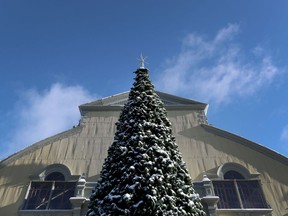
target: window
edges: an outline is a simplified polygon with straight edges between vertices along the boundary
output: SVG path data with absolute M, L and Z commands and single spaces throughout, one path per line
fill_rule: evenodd
M 31 182 L 31 184 L 28 197 L 24 207 L 24 209 L 37 209 L 35 210 L 42 209 L 46 209 L 48 205 L 50 194 L 52 187 L 52 182 Z
M 224 180 L 213 180 L 213 186 L 215 195 L 219 197 L 218 208 L 221 209 L 239 209 L 239 208 L 243 209 L 252 208 L 254 209 L 269 208 L 264 196 L 259 180 L 250 180 L 244 179 L 243 175 L 236 171 L 230 170 L 232 171 L 227 171 L 224 175 Z
M 71 204 L 69 200 L 70 197 L 74 196 L 76 186 L 76 182 L 65 182 L 65 176 L 59 172 L 53 172 L 46 176 L 45 181 L 31 181 L 30 187 L 26 201 L 24 205 L 24 210 L 36 210 L 59 209 L 70 209 L 72 208 Z
M 50 173 L 50 174 L 46 176 L 45 181 L 65 181 L 65 177 L 62 173 L 58 172 L 54 172 Z
M 221 181 L 213 181 L 213 184 L 215 195 L 219 197 L 218 208 L 222 209 L 225 208 L 232 208 L 230 209 L 237 208 L 269 208 L 266 202 L 260 185 L 258 180 L 223 180 Z
M 240 204 L 238 200 L 237 193 L 236 189 L 234 185 L 234 182 L 226 181 L 213 181 L 213 184 L 215 195 L 220 197 L 218 198 L 220 198 L 218 202 L 218 208 L 240 208 Z
M 242 202 L 243 208 L 268 208 L 268 206 L 264 197 L 259 181 L 255 180 L 253 181 L 237 181 L 237 185 L 240 195 L 241 200 Z
M 227 172 L 224 174 L 224 179 L 244 179 L 243 174 L 242 176 L 239 172 L 232 170 Z

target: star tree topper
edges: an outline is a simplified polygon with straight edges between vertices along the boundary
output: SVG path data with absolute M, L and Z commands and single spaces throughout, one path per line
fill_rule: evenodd
M 148 64 L 148 62 L 144 60 L 148 59 L 146 58 L 148 57 L 143 57 L 142 53 L 140 56 L 140 59 L 138 59 L 140 63 L 140 69 L 144 69 L 145 67 L 145 63 Z

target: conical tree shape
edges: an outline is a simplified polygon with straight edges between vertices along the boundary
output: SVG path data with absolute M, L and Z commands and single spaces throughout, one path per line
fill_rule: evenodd
M 147 69 L 141 68 L 136 71 L 136 77 L 127 102 L 123 109 L 118 122 L 116 124 L 117 128 L 114 141 L 108 151 L 108 155 L 103 165 L 100 178 L 90 199 L 89 209 L 87 215 L 143 215 L 147 216 L 164 215 L 204 215 L 200 201 L 192 186 L 192 182 L 177 146 L 175 142 L 175 138 L 172 134 L 171 124 L 167 117 L 167 113 L 160 98 L 155 92 L 150 80 Z

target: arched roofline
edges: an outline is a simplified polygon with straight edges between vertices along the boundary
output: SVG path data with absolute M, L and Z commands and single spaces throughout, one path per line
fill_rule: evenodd
M 201 127 L 205 129 L 206 131 L 215 135 L 229 139 L 238 143 L 248 148 L 252 149 L 269 157 L 287 166 L 288 166 L 288 158 L 283 155 L 264 146 L 244 138 L 235 134 L 229 132 L 212 126 L 207 124 L 201 124 Z
M 66 131 L 65 131 L 35 143 L 9 156 L 5 159 L 1 161 L 0 162 L 0 169 L 5 166 L 22 157 L 43 147 L 47 145 L 51 144 L 59 140 L 66 138 L 70 136 L 78 133 L 82 130 L 82 126 L 79 126 Z

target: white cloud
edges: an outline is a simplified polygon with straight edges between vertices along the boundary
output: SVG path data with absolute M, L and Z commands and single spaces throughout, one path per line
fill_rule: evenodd
M 271 83 L 276 76 L 281 70 L 273 64 L 270 56 L 266 54 L 263 47 L 258 46 L 249 53 L 245 53 L 238 44 L 232 42 L 240 31 L 239 25 L 233 24 L 229 24 L 224 28 L 219 30 L 215 37 L 210 40 L 203 36 L 194 34 L 189 34 L 184 38 L 181 51 L 173 58 L 167 61 L 160 78 L 156 82 L 157 89 L 176 94 L 180 94 L 202 100 L 206 102 L 217 104 L 229 102 L 233 98 L 252 95 L 263 87 Z
M 228 24 L 228 26 L 218 31 L 218 32 L 214 40 L 214 43 L 219 43 L 224 42 L 228 40 L 232 40 L 234 36 L 238 33 L 239 33 L 239 25 L 233 24 Z
M 25 147 L 50 136 L 71 128 L 79 122 L 80 118 L 80 114 L 78 109 L 78 105 L 88 102 L 92 100 L 92 96 L 84 89 L 80 86 L 65 86 L 59 83 L 51 85 L 51 88 L 43 92 L 40 92 L 36 90 L 30 90 L 24 93 L 20 102 L 19 102 L 15 111 L 15 127 L 12 131 L 12 138 L 7 142 L 9 147 L 5 155 L 8 155 L 20 150 Z
M 281 139 L 282 141 L 286 141 L 287 143 L 288 139 L 288 125 L 286 125 L 283 129 L 281 135 Z

